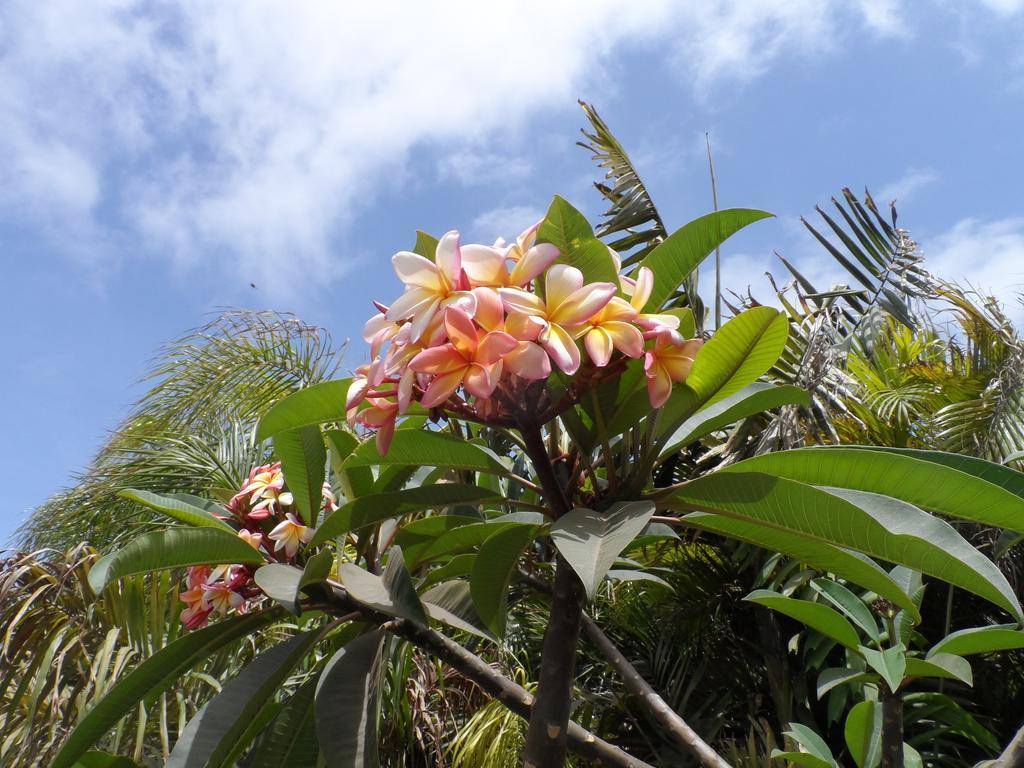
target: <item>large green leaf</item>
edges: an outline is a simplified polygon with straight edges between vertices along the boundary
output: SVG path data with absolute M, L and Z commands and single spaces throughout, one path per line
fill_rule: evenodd
M 901 448 L 892 448 L 880 446 L 843 446 L 845 448 L 901 455 L 949 467 L 974 476 L 1000 487 L 1018 496 L 1024 497 L 1024 473 L 1018 471 L 1006 466 L 975 457 L 941 451 Z
M 951 633 L 934 645 L 928 652 L 928 657 L 941 653 L 954 654 L 960 656 L 989 653 L 1020 648 L 1024 648 L 1024 632 L 1011 625 L 994 625 L 967 629 Z
M 462 553 L 482 544 L 485 540 L 502 528 L 530 525 L 522 522 L 503 522 L 499 520 L 469 523 L 455 527 L 438 536 L 433 542 L 427 542 L 425 549 L 421 550 L 416 562 L 429 562 L 440 558 Z
M 951 466 L 898 453 L 877 451 L 871 449 L 830 447 L 826 448 L 807 448 L 763 454 L 731 465 L 726 472 L 761 472 L 815 485 L 845 488 L 887 495 L 944 515 L 1024 532 L 1024 499 L 999 486 Z
M 260 442 L 281 432 L 301 427 L 345 420 L 345 404 L 351 378 L 324 382 L 307 387 L 283 398 L 273 405 L 261 419 L 257 429 L 256 441 Z
M 461 580 L 453 580 L 438 584 L 421 595 L 422 602 L 428 614 L 432 619 L 483 638 L 496 641 L 497 637 L 485 627 L 474 605 L 469 582 Z
M 166 690 L 176 683 L 187 670 L 230 643 L 259 629 L 282 616 L 278 609 L 228 618 L 206 628 L 190 632 L 174 640 L 142 662 L 114 685 L 80 720 L 65 741 L 51 768 L 69 768 L 97 741 L 117 725 L 119 720 L 141 702 L 150 705 Z
M 618 556 L 644 529 L 655 511 L 654 503 L 641 501 L 617 503 L 603 513 L 584 508 L 573 509 L 551 525 L 551 537 L 560 554 L 579 576 L 586 589 L 589 598 L 593 599 L 598 588 Z
M 473 603 L 480 618 L 492 633 L 499 637 L 504 635 L 508 610 L 507 603 L 509 585 L 523 550 L 535 538 L 537 527 L 530 525 L 518 525 L 499 530 L 484 541 L 471 571 L 469 584 Z
M 784 596 L 770 590 L 759 589 L 748 594 L 744 599 L 788 616 L 816 631 L 831 638 L 847 648 L 856 649 L 860 643 L 860 639 L 856 631 L 847 619 L 836 611 L 823 604 Z
M 243 736 L 251 734 L 253 722 L 259 722 L 268 707 L 275 705 L 275 694 L 323 634 L 319 629 L 298 634 L 259 655 L 223 686 L 220 692 L 197 712 L 182 731 L 166 763 L 167 768 L 194 768 L 198 766 L 222 766 L 242 746 Z
M 967 660 L 960 656 L 948 653 L 936 653 L 929 656 L 925 659 L 910 657 L 906 659 L 906 669 L 905 673 L 907 677 L 928 677 L 957 680 L 968 685 L 973 685 L 973 677 L 970 664 Z
M 97 595 L 110 583 L 125 576 L 187 566 L 209 564 L 254 564 L 263 562 L 263 556 L 234 533 L 210 527 L 204 528 L 174 528 L 144 534 L 135 538 L 121 549 L 100 558 L 89 572 L 89 584 Z
M 878 644 L 881 636 L 877 621 L 869 606 L 858 596 L 841 584 L 830 579 L 819 578 L 810 582 L 813 588 L 841 611 L 874 641 Z
M 365 442 L 352 452 L 342 465 L 346 469 L 363 466 L 428 466 L 477 471 L 493 474 L 508 474 L 508 469 L 491 453 L 481 447 L 451 435 L 425 430 L 397 430 L 386 457 L 381 457 L 377 450 L 375 441 L 371 440 Z
M 948 524 L 904 502 L 880 495 L 834 488 L 822 489 L 784 478 L 759 473 L 722 471 L 692 481 L 661 503 L 666 506 L 684 510 L 708 510 L 728 516 L 757 521 L 765 526 L 800 533 L 809 540 L 852 549 L 876 558 L 915 569 L 975 593 L 1002 607 L 1018 620 L 1023 618 L 1020 606 L 1005 578 L 993 564 L 967 542 Z
M 300 600 L 300 591 L 307 586 L 323 581 L 329 575 L 333 562 L 333 554 L 328 550 L 324 550 L 310 558 L 303 569 L 281 563 L 275 563 L 264 565 L 255 572 L 254 577 L 255 582 L 265 594 L 280 604 L 292 614 L 297 615 L 301 613 Z
M 126 757 L 104 752 L 96 751 L 92 751 L 83 755 L 79 761 L 75 764 L 74 768 L 139 768 L 138 763 Z
M 874 768 L 879 764 L 881 757 L 881 740 L 882 710 L 881 705 L 874 701 L 866 700 L 855 705 L 848 714 L 844 729 L 844 736 L 851 755 L 859 768 Z
M 877 674 L 848 667 L 837 667 L 823 669 L 819 675 L 816 688 L 816 696 L 820 701 L 828 692 L 841 685 L 865 682 L 877 683 L 879 679 Z
M 493 491 L 479 486 L 453 483 L 440 483 L 435 485 L 417 486 L 399 491 L 366 495 L 345 504 L 323 521 L 317 530 L 311 543 L 315 545 L 331 538 L 378 522 L 382 520 L 428 509 L 438 509 L 453 505 L 475 505 L 491 501 L 498 501 L 501 497 Z
M 920 621 L 919 609 L 912 599 L 888 573 L 871 560 L 860 553 L 832 545 L 815 537 L 741 518 L 695 511 L 681 519 L 688 525 L 786 554 L 827 573 L 832 573 L 866 588 L 910 612 L 916 621 Z
M 184 500 L 179 496 L 169 496 L 150 492 L 145 490 L 128 489 L 121 492 L 117 495 L 137 502 L 180 522 L 196 527 L 207 527 L 220 528 L 235 533 L 234 529 L 229 525 L 206 509 L 199 507 Z
M 901 643 L 881 651 L 863 646 L 859 647 L 858 651 L 870 667 L 879 674 L 889 687 L 892 692 L 898 691 L 906 673 L 906 666 L 907 660 L 905 648 Z
M 367 466 L 348 469 L 343 469 L 343 462 L 361 443 L 353 433 L 343 429 L 330 429 L 325 432 L 324 436 L 330 449 L 332 468 L 343 493 L 346 499 L 351 500 L 372 492 L 375 482 L 372 468 Z
M 325 478 L 327 454 L 323 437 L 319 425 L 301 427 L 276 433 L 273 440 L 275 453 L 282 462 L 282 469 L 288 488 L 292 493 L 301 517 L 307 526 L 316 526 L 318 514 L 324 503 L 323 495 L 323 486 Z
M 810 396 L 804 389 L 789 385 L 777 385 L 761 382 L 755 382 L 686 419 L 668 439 L 668 446 L 663 453 L 674 453 L 695 440 L 747 417 L 775 408 L 791 404 L 810 405 Z
M 247 768 L 316 768 L 319 754 L 315 725 L 314 708 L 314 695 L 320 677 L 313 677 L 301 685 L 286 701 L 253 750 Z
M 582 272 L 587 283 L 598 282 L 610 282 L 617 285 L 619 276 L 607 246 L 594 236 L 593 230 L 584 216 L 563 198 L 555 196 L 539 229 L 537 238 L 538 242 L 548 242 L 554 244 L 560 251 L 558 262 L 575 267 Z
M 328 768 L 376 768 L 379 764 L 377 729 L 380 691 L 383 671 L 383 656 L 382 651 L 386 636 L 382 630 L 375 629 L 350 641 L 329 660 L 320 678 L 315 697 L 316 733 Z
M 756 221 L 773 216 L 763 211 L 748 209 L 727 209 L 708 214 L 690 222 L 675 232 L 651 251 L 640 264 L 651 269 L 654 274 L 654 287 L 644 308 L 644 312 L 657 312 L 671 297 L 691 272 L 697 268 L 702 261 L 735 232 Z
M 402 547 L 410 567 L 415 568 L 431 559 L 426 554 L 451 531 L 479 523 L 479 518 L 466 515 L 443 514 L 424 517 L 407 523 L 400 528 L 394 538 L 394 542 Z M 491 532 L 497 529 L 492 528 Z
M 388 561 L 383 573 L 379 576 L 351 563 L 344 563 L 339 566 L 339 576 L 350 596 L 360 603 L 385 614 L 408 619 L 425 626 L 428 624 L 427 617 L 413 586 L 410 574 L 406 568 L 401 548 L 396 546 L 389 550 Z
M 790 730 L 782 733 L 795 741 L 803 748 L 804 752 L 792 753 L 798 756 L 807 756 L 814 759 L 808 762 L 803 762 L 795 758 L 791 758 L 799 764 L 814 768 L 822 764 L 828 765 L 834 768 L 839 768 L 838 764 L 824 740 L 810 728 L 798 723 L 789 723 Z

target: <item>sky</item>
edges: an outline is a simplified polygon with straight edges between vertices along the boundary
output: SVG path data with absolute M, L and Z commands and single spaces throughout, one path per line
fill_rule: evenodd
M 9 334 L 0 379 L 0 458 L 10 481 L 0 513 L 1 545 L 33 508 L 80 472 L 143 391 L 138 382 L 160 345 L 205 322 L 224 306 L 285 310 L 354 342 L 344 362 L 346 370 L 366 361 L 359 337 L 374 297 L 387 301 L 400 290 L 388 258 L 413 244 L 416 228 L 439 234 L 454 228 L 475 243 L 513 236 L 542 216 L 553 194 L 562 194 L 596 222 L 603 211 L 590 156 L 574 144 L 585 121 L 576 99 L 592 102 L 630 153 L 670 230 L 712 209 L 704 134 L 713 142 L 720 206 L 761 208 L 777 214 L 732 238 L 723 251 L 723 284 L 770 301 L 766 270 L 783 279 L 776 251 L 825 284 L 832 266 L 798 222 L 847 186 L 899 204 L 900 222 L 920 245 L 929 270 L 995 294 L 1021 319 L 1017 294 L 1024 282 L 1024 145 L 1024 0 L 784 0 L 393 3 L 178 2 L 5 0 L 0 6 L 0 246 Z

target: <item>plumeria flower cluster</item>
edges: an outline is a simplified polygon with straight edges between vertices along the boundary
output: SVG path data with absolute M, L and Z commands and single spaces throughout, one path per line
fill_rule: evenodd
M 228 514 L 220 517 L 238 528 L 238 536 L 271 561 L 286 562 L 294 561 L 303 545 L 311 540 L 313 531 L 301 521 L 294 507 L 294 498 L 286 488 L 280 461 L 254 468 L 243 486 L 227 505 Z M 245 614 L 250 603 L 261 595 L 253 579 L 255 568 L 249 565 L 233 564 L 214 566 L 205 565 L 189 567 L 187 575 L 187 590 L 179 595 L 186 607 L 181 614 L 181 620 L 189 630 L 204 627 L 212 613 L 223 615 L 232 610 Z M 338 508 L 329 487 L 325 482 L 323 490 L 324 512 L 332 512 Z
M 345 403 L 350 423 L 377 430 L 378 451 L 386 454 L 398 419 L 415 401 L 428 409 L 448 410 L 487 421 L 501 413 L 503 404 L 512 401 L 522 382 L 545 381 L 556 368 L 570 377 L 586 366 L 591 372 L 603 370 L 617 359 L 643 358 L 650 400 L 656 409 L 666 402 L 674 383 L 685 380 L 701 340 L 685 340 L 679 332 L 680 320 L 676 315 L 647 313 L 643 310 L 653 290 L 654 276 L 650 269 L 640 268 L 635 280 L 622 275 L 617 282 L 586 282 L 581 270 L 559 262 L 560 253 L 556 245 L 536 242 L 540 222 L 523 232 L 511 245 L 499 239 L 493 245 L 461 244 L 458 231 L 449 231 L 438 241 L 434 261 L 407 251 L 392 256 L 393 269 L 407 288 L 390 306 L 374 302 L 378 312 L 365 324 L 364 337 L 370 348 L 373 361 L 358 368 Z M 608 249 L 618 273 L 621 263 L 617 254 Z

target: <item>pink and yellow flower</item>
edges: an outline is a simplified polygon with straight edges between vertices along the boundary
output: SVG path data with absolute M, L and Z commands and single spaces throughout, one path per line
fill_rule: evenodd
M 520 341 L 537 341 L 561 370 L 571 375 L 579 369 L 582 359 L 573 334 L 608 303 L 616 294 L 616 285 L 599 281 L 585 285 L 582 272 L 574 267 L 558 264 L 549 268 L 545 276 L 545 298 L 519 288 L 500 288 L 499 293 L 509 313 L 505 326 L 507 331 Z
M 462 385 L 473 397 L 490 398 L 501 374 L 501 358 L 517 347 L 517 341 L 510 335 L 502 331 L 485 331 L 476 327 L 468 314 L 456 307 L 449 307 L 445 312 L 445 324 L 450 343 L 421 351 L 409 364 L 412 370 L 434 377 L 421 398 L 422 405 L 432 408 L 446 401 Z
M 286 513 L 286 519 L 277 525 L 269 534 L 269 538 L 275 541 L 274 551 L 278 552 L 283 549 L 288 558 L 292 558 L 297 554 L 300 544 L 307 544 L 312 538 L 313 530 L 306 526 L 292 513 Z
M 505 248 L 500 240 L 493 246 L 469 245 L 462 247 L 462 266 L 474 286 L 503 287 L 524 287 L 542 273 L 558 259 L 561 251 L 551 243 L 535 243 L 539 226 L 539 222 L 519 235 L 515 243 Z M 513 265 L 512 269 L 507 268 L 510 261 Z
M 649 398 L 653 407 L 660 408 L 668 399 L 671 393 L 673 382 L 683 382 L 688 376 L 696 355 L 703 343 L 701 339 L 688 340 L 679 345 L 673 342 L 671 334 L 663 333 L 657 336 L 654 346 L 646 353 L 644 366 L 646 375 Z
M 603 367 L 607 365 L 615 348 L 630 358 L 639 358 L 644 352 L 644 337 L 640 330 L 633 324 L 637 318 L 637 311 L 629 303 L 616 296 L 592 317 L 586 323 L 578 333 L 584 340 L 584 345 L 590 358 L 596 366 Z

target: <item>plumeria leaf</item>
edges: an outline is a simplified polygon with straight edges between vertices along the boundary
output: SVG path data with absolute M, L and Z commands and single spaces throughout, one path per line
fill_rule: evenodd
M 759 589 L 748 594 L 744 599 L 786 615 L 848 648 L 855 650 L 861 642 L 855 629 L 846 618 L 828 606 L 819 603 L 787 597 L 770 590 Z
M 626 581 L 645 582 L 650 582 L 664 587 L 670 590 L 673 589 L 671 585 L 663 579 L 648 571 L 633 569 L 617 569 L 613 568 L 608 571 L 606 575 L 609 580 L 622 582 Z
M 351 531 L 355 531 L 389 518 L 430 509 L 440 509 L 455 505 L 472 505 L 501 500 L 500 496 L 493 491 L 479 486 L 453 483 L 440 483 L 434 485 L 418 486 L 394 492 L 365 495 L 347 503 L 325 519 L 318 528 L 311 542 L 314 545 Z
M 365 466 L 432 466 L 505 475 L 509 473 L 508 468 L 486 449 L 450 435 L 424 430 L 406 430 L 398 429 L 395 434 L 387 455 L 382 458 L 376 448 L 375 441 L 370 440 L 357 447 L 342 465 L 346 469 Z
M 858 647 L 858 651 L 870 667 L 878 673 L 894 693 L 898 690 L 906 674 L 907 657 L 905 648 L 901 643 L 881 651 L 862 646 Z
M 417 230 L 415 243 L 413 248 L 413 252 L 431 261 L 435 261 L 437 248 L 439 239 L 423 231 Z
M 1016 618 L 1022 618 L 1020 605 L 1002 573 L 947 523 L 906 503 L 885 496 L 834 488 L 824 489 L 767 474 L 721 471 L 693 480 L 660 503 L 667 507 L 707 510 L 756 523 L 767 529 L 779 529 L 801 535 L 809 544 L 847 547 L 879 559 L 918 570 L 968 590 L 1002 607 Z
M 165 691 L 171 688 L 185 672 L 232 642 L 252 633 L 283 616 L 278 608 L 268 611 L 227 618 L 211 626 L 188 633 L 174 640 L 144 660 L 111 688 L 80 720 L 67 738 L 52 764 L 52 768 L 71 768 L 87 749 L 115 727 L 119 720 L 142 701 L 148 708 Z
M 864 448 L 805 448 L 764 454 L 732 464 L 727 471 L 751 471 L 762 472 L 816 485 L 831 486 L 884 494 L 946 516 L 1024 532 L 1024 498 L 977 475 L 951 466 L 905 454 Z M 1003 468 L 982 462 L 995 469 Z
M 818 677 L 816 692 L 818 700 L 822 699 L 828 692 L 842 685 L 865 682 L 877 682 L 879 678 L 876 674 L 846 667 L 823 669 Z
M 322 432 L 317 424 L 283 431 L 274 435 L 274 449 L 282 464 L 282 469 L 288 488 L 293 494 L 296 506 L 305 524 L 311 527 L 316 525 L 318 514 L 324 504 L 323 489 L 325 478 L 327 454 Z
M 254 748 L 246 768 L 316 768 L 319 752 L 315 728 L 314 705 L 314 696 L 320 677 L 313 677 L 301 685 L 285 702 Z
M 388 561 L 383 573 L 379 576 L 351 563 L 342 563 L 339 567 L 339 576 L 350 596 L 360 603 L 388 615 L 408 619 L 422 625 L 427 625 L 427 616 L 413 586 L 410 574 L 406 568 L 401 548 L 396 546 L 389 550 Z
M 415 562 L 429 562 L 440 558 L 462 553 L 480 545 L 488 538 L 499 530 L 508 527 L 532 525 L 528 523 L 487 521 L 471 523 L 452 528 L 432 542 L 426 542 L 427 545 Z
M 954 679 L 964 683 L 969 686 L 973 685 L 973 677 L 970 663 L 963 657 L 948 653 L 938 653 L 929 655 L 926 659 L 907 657 L 905 676 L 910 677 L 928 677 L 946 679 Z
M 586 218 L 562 197 L 555 196 L 542 223 L 537 236 L 538 242 L 550 242 L 560 250 L 559 262 L 579 269 L 583 274 L 586 283 L 599 282 L 610 282 L 618 286 L 618 273 L 607 246 L 594 236 L 593 230 Z
M 497 642 L 497 637 L 485 626 L 475 607 L 469 581 L 453 580 L 440 583 L 423 593 L 421 597 L 424 606 L 430 618 L 461 630 Z
M 207 509 L 191 503 L 178 496 L 162 495 L 143 490 L 128 489 L 121 492 L 117 495 L 137 502 L 189 526 L 221 528 L 235 534 L 234 529 Z M 225 511 L 221 505 L 213 505 Z
M 927 653 L 928 658 L 943 653 L 961 656 L 1024 648 L 1024 631 L 1017 629 L 1016 625 L 1008 624 L 965 629 L 951 633 L 934 645 Z
M 876 768 L 881 759 L 882 706 L 875 701 L 865 700 L 855 705 L 848 714 L 844 729 L 844 736 L 851 755 L 859 768 Z
M 874 615 L 868 605 L 858 596 L 841 584 L 831 579 L 820 578 L 812 581 L 811 586 L 827 600 L 833 604 L 868 635 L 876 643 L 880 641 L 881 633 Z
M 824 740 L 811 729 L 804 725 L 797 723 L 789 723 L 789 730 L 782 735 L 792 738 L 806 751 L 798 754 L 807 754 L 834 768 L 839 768 L 838 764 Z
M 410 567 L 416 567 L 430 559 L 425 554 L 448 532 L 481 522 L 479 518 L 466 515 L 444 514 L 446 515 L 433 515 L 415 520 L 402 526 L 395 536 L 394 542 L 402 547 Z
M 139 768 L 138 763 L 126 757 L 99 751 L 92 751 L 83 755 L 75 765 L 74 768 Z
M 301 614 L 300 593 L 304 587 L 321 582 L 329 575 L 333 562 L 333 556 L 330 551 L 324 550 L 309 559 L 302 570 L 290 565 L 274 563 L 259 568 L 254 575 L 254 580 L 263 592 L 280 604 L 293 615 Z
M 283 431 L 345 420 L 345 403 L 348 390 L 352 380 L 348 378 L 339 380 L 327 381 L 307 387 L 283 398 L 274 404 L 260 420 L 255 437 L 257 442 L 273 437 Z
M 663 451 L 663 455 L 678 452 L 681 448 L 699 438 L 748 417 L 779 407 L 792 404 L 810 405 L 810 396 L 805 389 L 789 385 L 777 385 L 761 382 L 755 382 L 685 420 L 667 440 L 668 447 Z
M 593 599 L 599 586 L 619 555 L 645 527 L 654 513 L 654 503 L 637 501 L 617 503 L 604 513 L 584 508 L 577 508 L 564 515 L 551 525 L 551 539 L 561 555 L 578 574 L 586 589 L 589 598 Z
M 641 266 L 650 268 L 654 274 L 654 287 L 644 308 L 644 312 L 656 312 L 665 305 L 683 282 L 700 264 L 704 259 L 733 234 L 748 225 L 759 220 L 772 217 L 768 212 L 749 209 L 727 209 L 705 215 L 686 224 L 661 243 L 641 262 Z
M 219 693 L 199 710 L 182 731 L 166 763 L 167 768 L 189 768 L 200 765 L 221 766 L 246 743 L 245 736 L 255 737 L 253 725 L 264 719 L 268 707 L 275 707 L 275 693 L 292 673 L 297 664 L 305 657 L 322 635 L 322 630 L 312 630 L 294 636 L 262 653 L 225 684 Z
M 387 635 L 381 630 L 374 629 L 351 640 L 331 657 L 319 679 L 315 696 L 316 733 L 327 768 L 377 768 L 379 761 L 377 732 L 381 690 L 384 666 L 383 651 Z
M 496 531 L 482 543 L 471 573 L 469 582 L 473 604 L 484 625 L 495 635 L 501 638 L 504 634 L 508 610 L 507 605 L 508 589 L 523 549 L 534 539 L 538 527 L 530 525 L 517 525 Z
M 477 553 L 465 553 L 454 556 L 441 565 L 429 571 L 422 587 L 427 588 L 439 583 L 461 576 L 468 576 L 472 569 Z
M 121 549 L 100 558 L 89 572 L 89 583 L 95 593 L 100 594 L 109 583 L 126 576 L 194 565 L 217 564 L 257 564 L 263 562 L 263 556 L 236 534 L 216 528 L 174 528 L 149 533 L 138 536 Z

